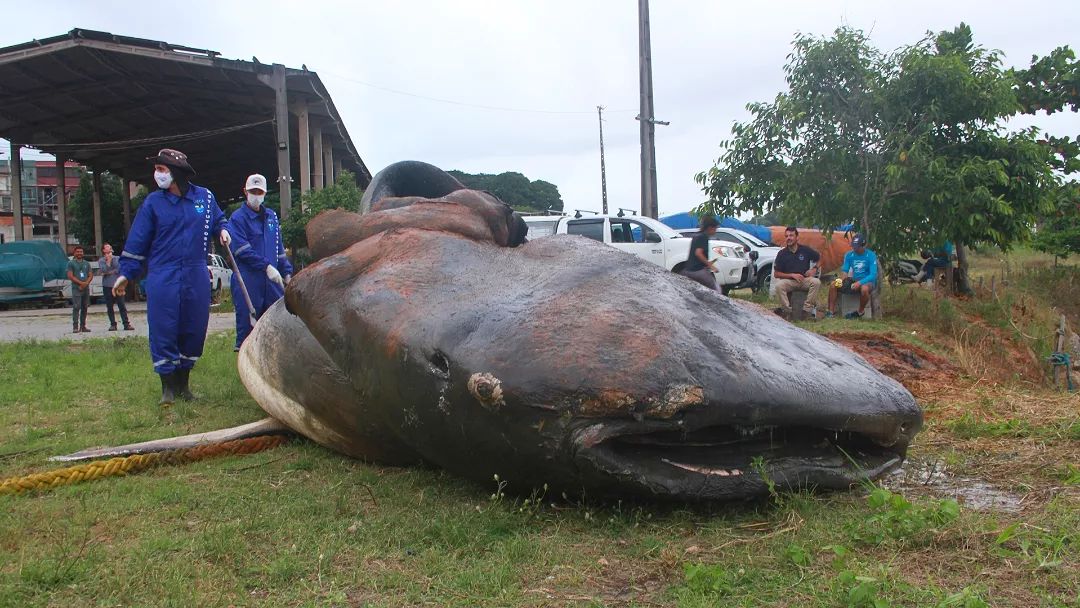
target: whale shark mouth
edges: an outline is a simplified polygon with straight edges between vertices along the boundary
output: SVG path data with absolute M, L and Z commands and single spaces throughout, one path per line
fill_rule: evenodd
M 608 475 L 648 487 L 656 494 L 687 495 L 688 491 L 705 499 L 723 498 L 727 494 L 745 496 L 748 488 L 758 488 L 757 494 L 765 493 L 770 485 L 788 489 L 811 487 L 843 489 L 861 481 L 877 477 L 900 465 L 906 453 L 906 440 L 886 446 L 867 435 L 855 432 L 800 426 L 710 426 L 696 430 L 664 429 L 634 432 L 629 425 L 594 425 L 578 434 L 578 457 Z

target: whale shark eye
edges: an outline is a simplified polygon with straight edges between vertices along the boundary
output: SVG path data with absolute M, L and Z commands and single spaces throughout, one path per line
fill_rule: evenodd
M 436 375 L 444 379 L 449 379 L 450 375 L 449 362 L 445 355 L 439 351 L 435 351 L 431 357 L 430 362 L 432 366 L 432 372 Z

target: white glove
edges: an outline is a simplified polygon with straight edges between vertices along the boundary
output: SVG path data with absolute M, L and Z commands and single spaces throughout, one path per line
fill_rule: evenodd
M 112 289 L 113 296 L 121 297 L 125 295 L 126 288 L 128 280 L 125 276 L 119 275 L 116 280 Z
M 232 241 L 231 236 L 227 230 L 222 229 L 220 233 L 220 241 L 223 246 L 228 247 Z
M 284 288 L 284 281 L 282 276 L 278 270 L 272 265 L 268 265 L 266 268 L 266 273 L 268 278 L 273 282 Z
M 287 285 L 290 283 L 292 276 L 291 274 L 288 274 L 284 276 L 284 284 Z

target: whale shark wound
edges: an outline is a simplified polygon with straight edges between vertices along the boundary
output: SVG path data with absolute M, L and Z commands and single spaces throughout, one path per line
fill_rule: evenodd
M 357 213 L 326 211 L 308 223 L 308 240 L 315 262 L 294 276 L 280 301 L 266 313 L 240 351 L 240 378 L 264 411 L 312 440 L 355 458 L 394 465 L 431 464 L 484 483 L 497 474 L 521 493 L 542 485 L 574 494 L 698 501 L 743 499 L 767 494 L 770 487 L 843 489 L 897 467 L 923 421 L 912 394 L 844 347 L 792 325 L 754 305 L 729 298 L 626 253 L 580 236 L 551 236 L 530 241 L 520 216 L 491 194 L 468 189 L 437 167 L 412 161 L 391 165 L 375 176 Z

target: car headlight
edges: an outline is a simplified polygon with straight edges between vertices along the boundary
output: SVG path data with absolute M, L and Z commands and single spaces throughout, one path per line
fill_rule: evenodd
M 732 247 L 724 245 L 717 245 L 712 247 L 713 252 L 721 256 L 731 258 L 736 258 L 740 257 L 736 251 Z

